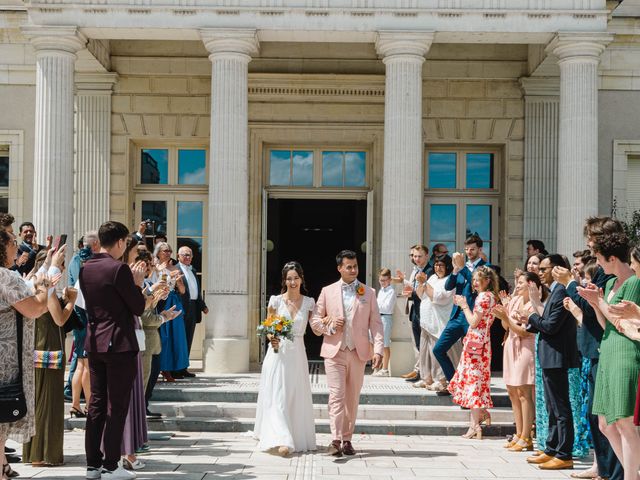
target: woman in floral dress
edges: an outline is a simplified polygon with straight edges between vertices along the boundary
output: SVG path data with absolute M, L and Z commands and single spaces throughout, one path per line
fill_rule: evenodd
M 462 308 L 470 327 L 463 341 L 464 347 L 460 362 L 448 388 L 452 395 L 453 401 L 462 407 L 470 409 L 470 426 L 463 438 L 482 438 L 481 421 L 490 418 L 487 409 L 493 407 L 490 390 L 490 374 L 491 354 L 490 329 L 494 319 L 492 311 L 497 302 L 499 286 L 498 277 L 492 269 L 482 265 L 474 271 L 472 279 L 473 283 L 473 288 L 477 293 L 473 311 L 469 307 L 464 296 L 457 295 L 454 302 Z M 470 353 L 469 342 L 481 346 L 476 349 L 477 353 Z

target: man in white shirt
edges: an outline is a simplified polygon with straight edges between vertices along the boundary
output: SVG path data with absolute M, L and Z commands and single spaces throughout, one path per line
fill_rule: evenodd
M 193 259 L 193 252 L 188 246 L 181 246 L 178 251 L 178 265 L 184 276 L 184 280 L 186 287 L 185 292 L 182 296 L 182 300 L 184 311 L 184 318 L 187 340 L 188 350 L 190 355 L 194 334 L 196 324 L 201 322 L 202 317 L 202 313 L 207 314 L 209 310 L 202 298 L 197 276 L 195 271 L 191 263 Z M 177 373 L 185 377 L 192 378 L 196 375 L 186 370 Z

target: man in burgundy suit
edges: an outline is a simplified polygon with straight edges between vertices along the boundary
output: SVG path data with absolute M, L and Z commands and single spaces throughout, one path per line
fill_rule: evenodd
M 132 268 L 119 260 L 124 253 L 128 231 L 127 227 L 117 222 L 106 222 L 100 228 L 98 234 L 101 246 L 101 250 L 85 263 L 79 274 L 80 287 L 85 300 L 88 319 L 85 349 L 88 355 L 92 393 L 87 415 L 85 442 L 87 465 L 87 478 L 106 479 L 135 478 L 135 474 L 131 474 L 118 466 L 121 452 L 121 443 L 133 385 L 136 374 L 136 358 L 139 348 L 135 332 L 135 316 L 144 313 L 145 300 L 141 287 L 144 281 L 145 267 L 140 262 Z M 104 441 L 104 459 L 101 451 L 101 441 Z

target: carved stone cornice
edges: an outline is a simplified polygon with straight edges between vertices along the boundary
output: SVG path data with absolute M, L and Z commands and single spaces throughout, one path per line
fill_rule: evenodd
M 524 77 L 519 80 L 526 96 L 559 96 L 560 88 L 560 81 L 559 77 Z
M 431 31 L 381 31 L 377 33 L 376 44 L 376 51 L 385 59 L 395 56 L 415 57 L 424 60 L 424 57 L 429 50 L 434 40 L 435 33 Z
M 108 72 L 110 73 L 77 73 L 75 77 L 76 95 L 111 95 L 114 85 L 117 81 L 118 77 L 117 73 Z
M 210 53 L 210 60 L 214 57 L 222 55 L 227 56 L 238 56 L 248 61 L 259 52 L 259 43 L 256 30 L 252 29 L 202 29 L 198 31 L 205 46 Z
M 46 51 L 51 52 L 57 52 L 75 54 L 86 46 L 87 42 L 87 38 L 74 26 L 23 26 L 21 29 L 22 33 L 28 38 L 38 53 Z

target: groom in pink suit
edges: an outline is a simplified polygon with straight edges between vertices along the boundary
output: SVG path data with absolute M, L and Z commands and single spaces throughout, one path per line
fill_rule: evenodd
M 383 354 L 383 328 L 377 304 L 375 291 L 357 280 L 358 268 L 356 253 L 349 250 L 343 250 L 336 256 L 337 268 L 341 276 L 339 281 L 323 288 L 318 299 L 311 323 L 314 333 L 324 336 L 321 355 L 325 360 L 325 367 L 329 389 L 329 400 L 328 405 L 331 431 L 333 439 L 327 450 L 333 456 L 356 455 L 351 440 L 354 429 L 366 362 L 372 359 L 373 368 L 380 368 Z M 369 337 L 369 331 L 374 342 L 373 349 Z

